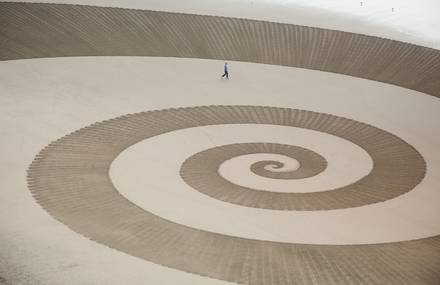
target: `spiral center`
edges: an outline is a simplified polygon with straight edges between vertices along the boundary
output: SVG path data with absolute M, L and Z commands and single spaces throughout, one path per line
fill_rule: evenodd
M 268 171 L 275 172 L 287 172 L 294 171 L 298 170 L 301 166 L 301 164 L 294 158 L 289 158 L 291 163 L 287 164 L 283 162 L 272 160 L 267 160 L 259 162 L 257 162 L 251 165 L 251 170 L 253 168 L 252 167 L 256 167 L 260 164 L 264 165 L 263 166 L 263 169 Z

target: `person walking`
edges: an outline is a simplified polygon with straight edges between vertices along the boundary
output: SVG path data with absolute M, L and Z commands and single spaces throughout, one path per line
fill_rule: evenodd
M 224 75 L 223 73 L 222 78 L 225 77 L 228 79 L 229 79 L 228 64 L 229 63 L 225 62 L 224 67 Z

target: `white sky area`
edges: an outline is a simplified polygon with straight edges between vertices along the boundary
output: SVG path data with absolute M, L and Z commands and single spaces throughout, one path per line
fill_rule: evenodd
M 45 0 L 40 0 L 36 2 L 61 3 L 144 9 L 177 12 L 245 18 L 287 23 L 332 29 L 365 34 L 408 42 L 433 48 L 440 49 L 440 0 L 307 0 L 176 0 Z M 18 0 L 18 2 L 35 2 L 28 0 Z

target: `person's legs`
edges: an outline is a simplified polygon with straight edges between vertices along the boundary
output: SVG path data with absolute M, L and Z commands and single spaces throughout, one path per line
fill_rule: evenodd
M 227 70 L 225 73 L 227 79 L 229 79 Z

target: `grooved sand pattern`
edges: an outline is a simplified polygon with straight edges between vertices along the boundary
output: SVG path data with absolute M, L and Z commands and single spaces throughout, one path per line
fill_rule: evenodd
M 389 134 L 393 139 L 387 143 L 386 137 L 376 136 L 370 137 L 373 127 L 343 118 L 313 112 L 271 107 L 237 106 L 209 106 L 205 107 L 182 108 L 133 114 L 95 124 L 72 133 L 52 143 L 40 152 L 29 169 L 28 178 L 29 187 L 34 197 L 49 213 L 75 231 L 93 240 L 134 256 L 177 269 L 209 277 L 245 284 L 331 284 L 335 285 L 372 284 L 438 284 L 440 280 L 440 236 L 418 240 L 385 244 L 363 245 L 306 245 L 254 240 L 235 237 L 199 230 L 168 221 L 138 207 L 120 195 L 111 183 L 108 173 L 110 164 L 120 152 L 135 143 L 147 138 L 183 128 L 217 124 L 251 123 L 258 124 L 290 125 L 329 132 L 346 137 L 352 135 L 358 141 L 370 140 L 366 145 L 370 150 L 376 150 L 385 155 L 389 153 L 398 156 L 401 151 L 399 139 Z M 409 176 L 425 172 L 423 160 L 418 162 L 418 153 L 414 149 L 412 154 L 405 163 L 411 166 L 411 172 L 404 173 Z M 387 185 L 401 182 L 379 177 Z M 365 199 L 360 192 L 358 199 Z M 356 203 L 356 197 L 352 197 L 352 202 Z
M 440 51 L 433 49 L 381 38 L 332 30 L 260 21 L 231 18 L 139 10 L 72 5 L 0 2 L 0 60 L 8 60 L 30 58 L 76 56 L 155 56 L 231 60 L 289 66 L 320 70 L 344 74 L 392 84 L 440 97 Z

